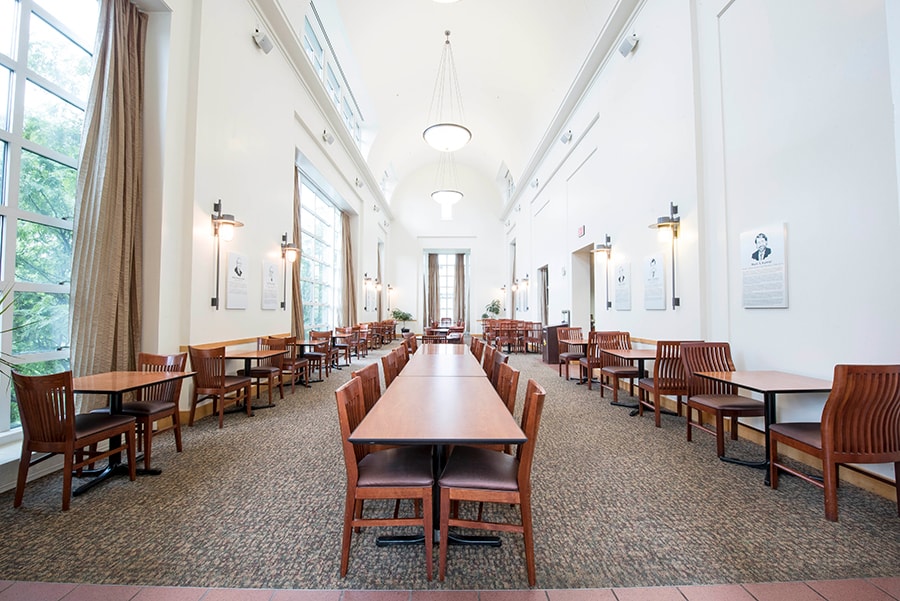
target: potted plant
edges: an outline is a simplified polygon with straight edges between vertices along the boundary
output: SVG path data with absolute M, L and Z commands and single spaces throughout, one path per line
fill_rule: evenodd
M 499 299 L 494 299 L 486 305 L 485 310 L 482 316 L 482 319 L 495 319 L 499 316 L 501 309 L 501 304 Z
M 402 326 L 401 329 L 401 333 L 409 332 L 409 328 L 405 327 L 406 323 L 414 319 L 410 313 L 403 311 L 399 309 L 393 309 L 392 312 L 392 317 L 397 321 L 401 322 Z

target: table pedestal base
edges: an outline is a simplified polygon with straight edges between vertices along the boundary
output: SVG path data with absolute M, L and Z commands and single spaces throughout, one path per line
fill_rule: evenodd
M 92 478 L 76 488 L 72 492 L 73 496 L 79 496 L 93 488 L 95 486 L 114 476 L 129 476 L 129 470 L 128 465 L 124 463 L 112 463 L 103 468 L 82 470 L 82 476 L 87 476 Z M 162 470 L 157 468 L 146 469 L 141 468 L 136 468 L 137 475 L 149 475 L 154 476 L 162 474 Z M 136 461 L 142 458 L 139 456 Z

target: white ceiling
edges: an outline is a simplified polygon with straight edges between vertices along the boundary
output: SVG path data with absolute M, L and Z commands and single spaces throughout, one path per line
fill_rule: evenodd
M 495 181 L 503 163 L 509 168 L 517 185 L 601 34 L 617 2 L 612 0 L 466 0 L 446 5 L 429 0 L 314 0 L 367 122 L 378 129 L 369 133 L 371 144 L 367 160 L 375 179 L 390 168 L 399 185 L 421 168 L 436 169 L 439 155 L 422 140 L 444 41 L 444 31 L 449 28 L 466 120 L 473 135 L 472 141 L 454 155 L 458 166 L 476 170 L 486 181 Z M 302 31 L 302 24 L 294 24 L 295 30 Z

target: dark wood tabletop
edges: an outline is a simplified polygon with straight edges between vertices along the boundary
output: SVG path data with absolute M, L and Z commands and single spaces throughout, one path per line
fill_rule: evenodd
M 366 444 L 517 444 L 525 441 L 525 436 L 487 378 L 434 376 L 430 377 L 397 377 L 348 439 L 352 442 Z
M 423 348 L 428 346 L 437 347 L 461 347 L 464 352 L 460 353 L 417 353 L 411 356 L 409 362 L 398 374 L 402 377 L 453 376 L 458 377 L 486 377 L 484 370 L 475 357 L 462 345 L 423 345 Z
M 761 393 L 800 393 L 829 392 L 832 387 L 832 381 L 779 371 L 767 370 L 747 370 L 743 371 L 705 372 L 697 372 L 698 376 L 716 380 Z

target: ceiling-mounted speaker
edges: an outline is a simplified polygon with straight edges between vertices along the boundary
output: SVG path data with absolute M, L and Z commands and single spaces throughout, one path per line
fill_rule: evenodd
M 618 50 L 623 57 L 626 56 L 633 51 L 638 42 L 638 37 L 634 34 L 629 35 L 631 36 L 626 36 L 621 43 Z
M 266 34 L 258 28 L 257 28 L 252 36 L 254 41 L 257 45 L 264 53 L 268 54 L 273 48 L 273 44 Z

